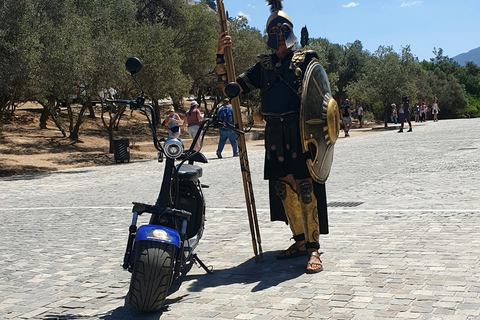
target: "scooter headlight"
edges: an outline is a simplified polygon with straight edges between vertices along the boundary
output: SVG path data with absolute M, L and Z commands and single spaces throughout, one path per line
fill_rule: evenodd
M 164 147 L 165 152 L 166 156 L 170 158 L 175 159 L 179 157 L 183 154 L 184 148 L 183 144 L 182 143 L 179 139 L 175 138 L 170 138 L 165 142 Z

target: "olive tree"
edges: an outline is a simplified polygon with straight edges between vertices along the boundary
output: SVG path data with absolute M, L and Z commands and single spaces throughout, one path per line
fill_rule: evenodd
M 13 115 L 17 104 L 28 100 L 30 95 L 34 94 L 36 89 L 33 85 L 35 81 L 34 72 L 39 59 L 39 50 L 42 46 L 39 42 L 38 24 L 35 20 L 36 13 L 36 9 L 32 2 L 28 0 L 5 0 L 1 2 L 0 11 L 0 59 L 2 66 L 0 69 L 0 116 L 9 116 Z
M 357 81 L 352 83 L 347 86 L 346 91 L 350 97 L 371 103 L 372 105 L 376 102 L 381 102 L 383 107 L 383 119 L 385 122 L 385 126 L 387 126 L 388 119 L 390 112 L 390 105 L 399 101 L 404 94 L 405 83 L 405 79 L 402 73 L 402 66 L 400 56 L 394 51 L 392 47 L 388 47 L 380 46 L 373 56 L 368 61 L 367 72 L 362 75 Z
M 171 95 L 183 97 L 187 94 L 191 84 L 190 78 L 182 72 L 181 66 L 185 58 L 180 49 L 171 45 L 177 35 L 176 30 L 159 24 L 149 25 L 145 24 L 133 29 L 129 36 L 131 40 L 130 51 L 130 55 L 138 57 L 142 62 L 144 68 L 137 78 L 148 96 L 154 104 L 157 117 L 157 124 L 160 119 L 160 110 L 158 100 L 168 97 Z
M 210 113 L 206 99 L 206 96 L 212 88 L 212 81 L 214 74 L 217 40 L 218 34 L 216 28 L 216 13 L 204 2 L 193 6 L 188 6 L 185 11 L 186 23 L 176 29 L 177 34 L 173 44 L 184 58 L 181 67 L 182 72 L 190 78 L 192 87 L 199 103 L 204 105 L 205 111 L 209 117 Z M 171 93 L 174 103 L 182 99 L 183 96 L 176 94 L 172 91 Z M 178 107 L 178 105 L 173 106 Z

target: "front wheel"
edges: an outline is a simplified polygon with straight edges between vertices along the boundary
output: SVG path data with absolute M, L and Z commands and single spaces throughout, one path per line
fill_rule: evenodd
M 173 275 L 174 253 L 174 245 L 151 241 L 139 241 L 136 245 L 136 254 L 134 266 L 132 272 L 130 287 L 128 294 L 128 300 L 131 306 L 140 311 L 157 311 L 161 309 L 164 303 Z

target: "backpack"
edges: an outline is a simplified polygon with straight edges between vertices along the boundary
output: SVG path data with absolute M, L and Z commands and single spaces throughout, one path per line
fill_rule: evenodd
M 219 120 L 224 123 L 228 124 L 233 125 L 233 115 L 232 110 L 228 107 L 222 107 L 219 113 Z

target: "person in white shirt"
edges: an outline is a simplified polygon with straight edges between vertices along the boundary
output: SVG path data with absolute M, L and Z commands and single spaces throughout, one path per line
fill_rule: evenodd
M 435 101 L 432 106 L 432 113 L 434 117 L 434 121 L 438 122 L 438 118 L 437 117 L 440 110 L 440 108 L 438 106 L 437 102 Z
M 359 121 L 360 127 L 361 129 L 363 126 L 363 108 L 359 103 L 357 106 L 357 116 Z

